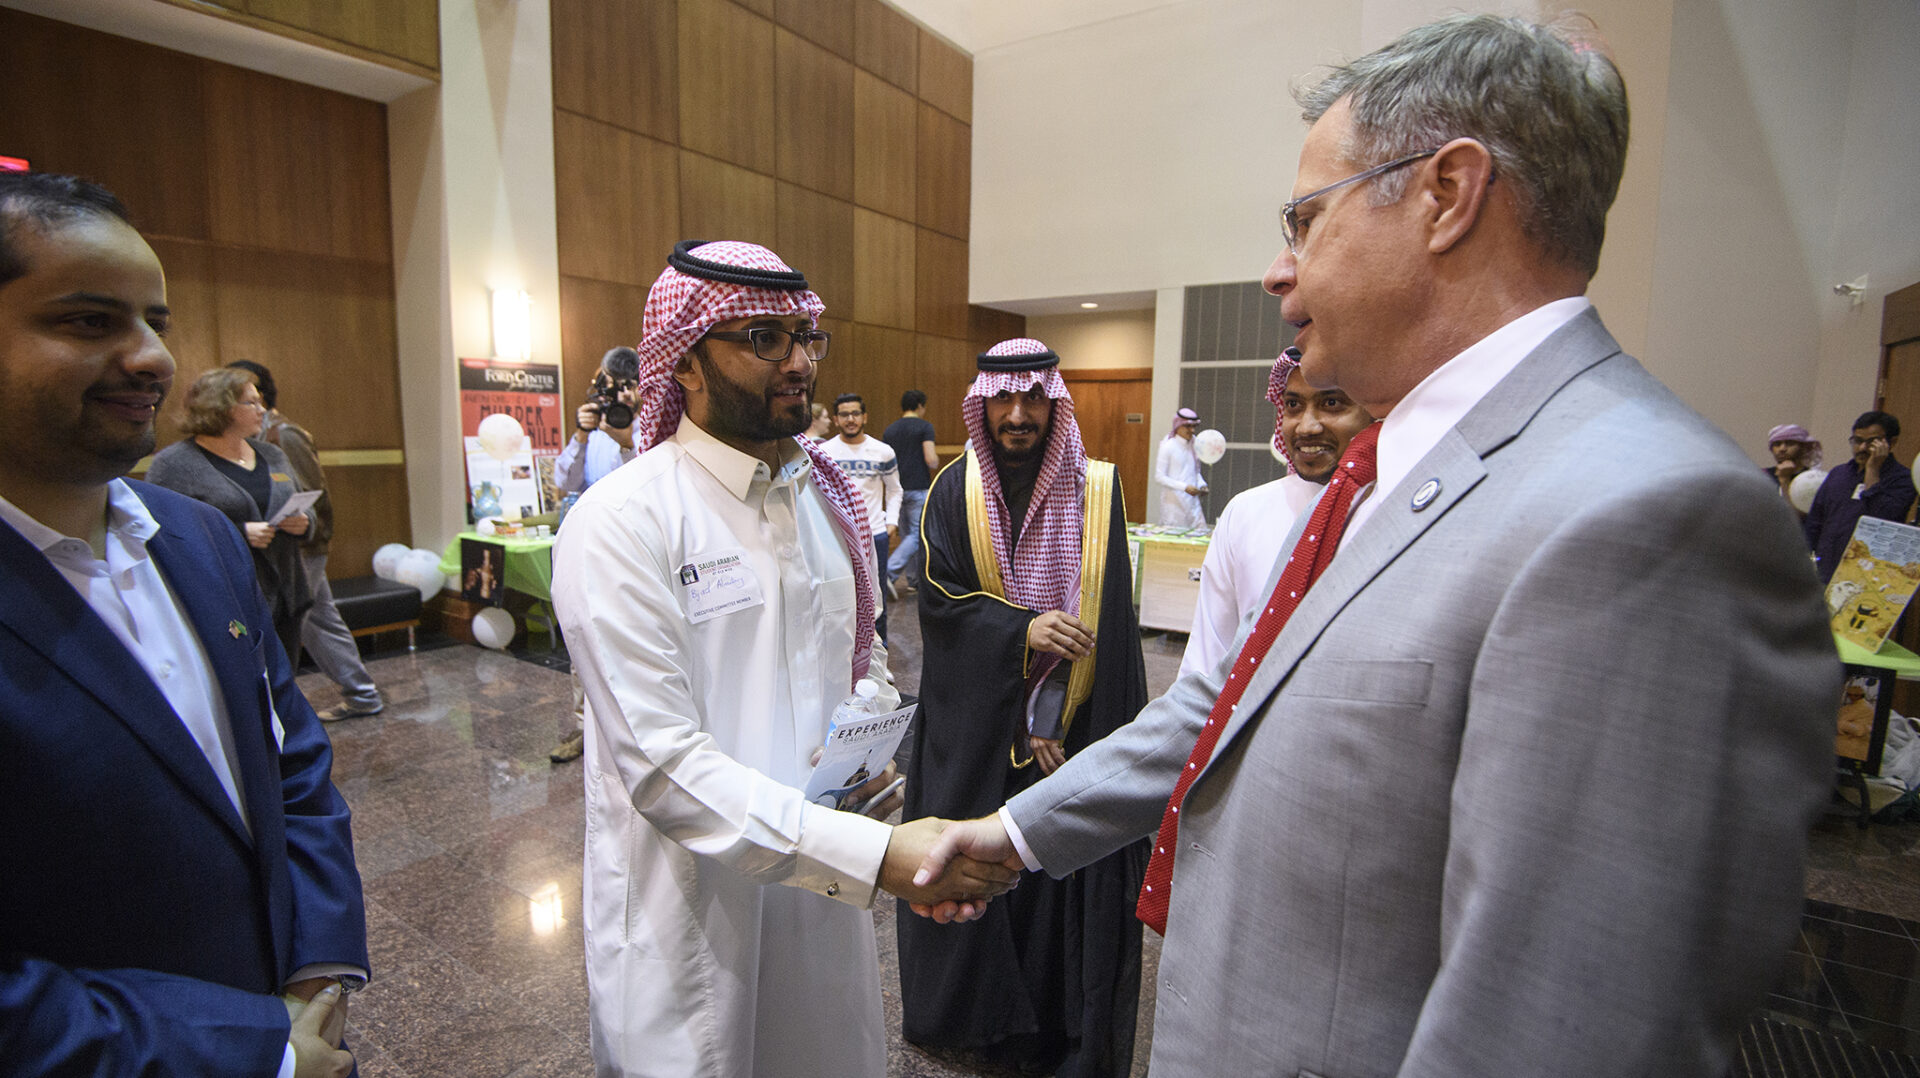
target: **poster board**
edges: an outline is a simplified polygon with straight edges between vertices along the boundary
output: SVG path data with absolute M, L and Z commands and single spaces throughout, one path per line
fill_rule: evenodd
M 459 362 L 462 433 L 470 520 L 498 517 L 512 519 L 552 511 L 559 502 L 552 485 L 553 464 L 564 445 L 558 366 L 514 363 L 490 359 L 463 358 Z
M 1895 627 L 1920 582 L 1920 528 L 1871 517 L 1861 517 L 1829 584 L 1826 592 L 1833 632 L 1868 651 L 1878 651 Z

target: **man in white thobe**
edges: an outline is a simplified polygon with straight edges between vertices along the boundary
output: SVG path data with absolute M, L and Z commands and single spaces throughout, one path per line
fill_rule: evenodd
M 1157 451 L 1155 481 L 1161 492 L 1159 524 L 1169 527 L 1188 528 L 1204 527 L 1207 523 L 1201 498 L 1207 488 L 1193 444 L 1200 421 L 1198 414 L 1190 408 L 1182 407 L 1177 411 L 1174 424 Z
M 830 343 L 815 321 L 824 308 L 801 277 L 763 247 L 693 241 L 679 245 L 646 304 L 635 462 L 594 483 L 570 513 L 555 549 L 555 601 L 587 699 L 585 925 L 593 1052 L 600 1075 L 883 1075 L 886 1051 L 870 905 L 881 883 L 898 895 L 940 824 L 926 820 L 901 828 L 808 803 L 802 795 L 813 751 L 825 742 L 830 713 L 862 676 L 880 683 L 884 708 L 899 700 L 872 631 L 876 594 L 871 541 L 857 492 L 799 434 L 808 423 L 815 365 Z M 950 888 L 979 898 L 1005 888 L 1014 874 L 997 866 L 972 866 L 973 877 Z M 892 779 L 892 765 L 864 789 L 875 794 Z

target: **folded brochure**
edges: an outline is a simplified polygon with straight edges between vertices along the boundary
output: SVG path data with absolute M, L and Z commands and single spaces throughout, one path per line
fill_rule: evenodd
M 907 729 L 916 704 L 893 711 L 844 722 L 830 732 L 822 755 L 810 775 L 805 788 L 805 796 L 810 802 L 846 811 L 859 808 L 859 800 L 851 794 L 887 767 Z

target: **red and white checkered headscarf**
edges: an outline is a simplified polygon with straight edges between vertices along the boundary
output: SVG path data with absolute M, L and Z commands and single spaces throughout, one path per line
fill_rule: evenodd
M 817 321 L 825 306 L 801 276 L 765 247 L 737 241 L 686 241 L 677 246 L 668 266 L 650 289 L 643 320 L 643 339 L 638 343 L 640 404 L 632 430 L 636 455 L 675 434 L 686 409 L 684 391 L 672 374 L 676 362 L 715 325 L 731 320 L 765 315 L 782 316 L 805 314 Z M 874 552 L 863 501 L 839 467 L 802 434 L 794 439 L 811 458 L 813 479 L 824 497 L 853 563 L 856 595 L 855 645 L 852 663 L 852 684 L 867 675 L 871 660 L 877 592 L 872 563 Z
M 989 528 L 1007 600 L 1036 611 L 1063 610 L 1078 617 L 1079 581 L 1087 458 L 1076 421 L 1072 398 L 1056 365 L 1041 369 L 1017 371 L 980 371 L 961 403 L 971 446 L 988 492 L 986 500 Z M 1039 384 L 1054 404 L 1048 441 L 1016 547 L 1011 540 L 1012 533 L 984 412 L 985 401 L 1003 392 L 1024 394 Z M 1045 344 L 1032 338 L 1016 338 L 997 343 L 982 357 L 1052 354 Z M 1060 660 L 1058 656 L 1042 655 L 1029 680 L 1037 682 Z
M 1277 357 L 1270 372 L 1266 398 L 1275 406 L 1275 427 L 1272 439 L 1274 451 L 1291 469 L 1292 463 L 1284 442 L 1281 423 L 1284 411 L 1283 398 L 1288 380 L 1299 367 L 1300 353 L 1298 349 L 1288 347 Z

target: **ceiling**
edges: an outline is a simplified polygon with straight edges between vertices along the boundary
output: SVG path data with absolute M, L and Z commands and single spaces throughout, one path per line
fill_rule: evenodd
M 1191 4 L 1197 0 L 887 0 L 896 8 L 968 53 L 976 55 L 1000 47 L 1062 31 L 1127 17 L 1147 10 Z

